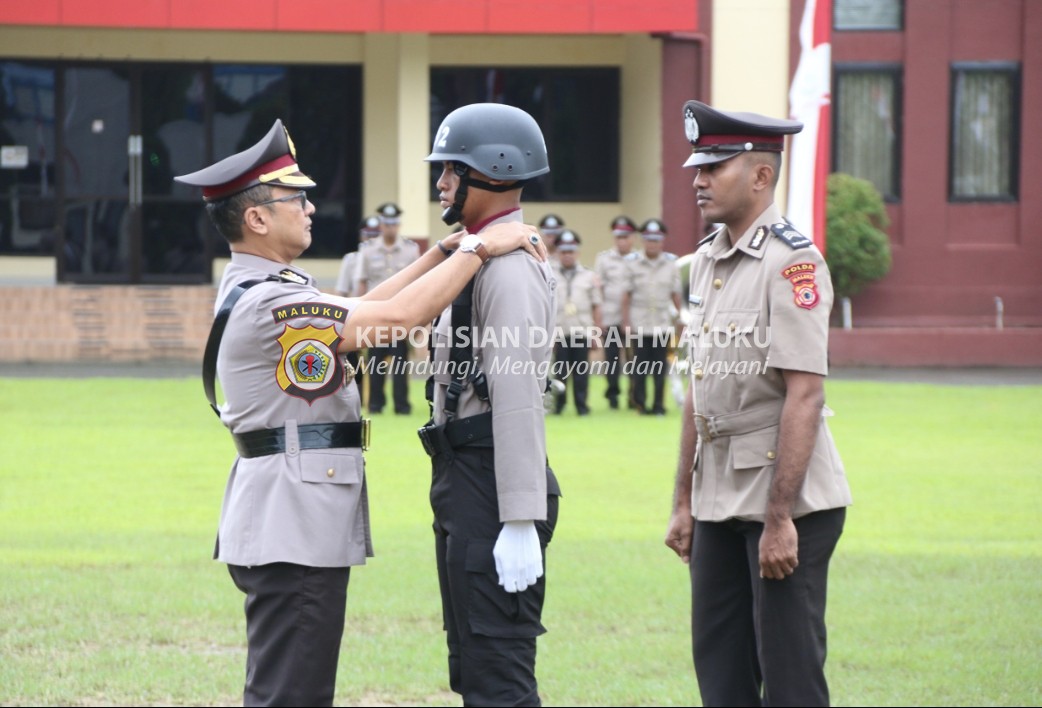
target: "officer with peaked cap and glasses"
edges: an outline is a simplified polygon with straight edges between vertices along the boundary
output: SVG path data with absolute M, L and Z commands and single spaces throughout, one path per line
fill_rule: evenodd
M 375 239 L 359 258 L 356 279 L 356 294 L 363 295 L 419 258 L 419 247 L 414 241 L 399 236 L 401 210 L 396 204 L 389 202 L 380 205 L 376 211 L 380 223 L 381 239 Z M 386 403 L 384 387 L 385 373 L 390 370 L 391 375 L 395 414 L 406 415 L 412 411 L 408 396 L 408 376 L 405 367 L 409 354 L 408 340 L 385 341 L 369 350 L 368 355 L 372 362 L 368 368 L 371 373 L 368 394 L 368 409 L 370 413 L 381 413 Z
M 545 632 L 541 619 L 546 583 L 542 560 L 555 528 L 560 490 L 547 462 L 543 396 L 547 386 L 556 308 L 553 274 L 548 266 L 527 258 L 503 257 L 484 265 L 465 292 L 435 321 L 433 339 L 432 421 L 419 431 L 425 449 L 432 458 L 431 502 L 434 515 L 435 546 L 447 640 L 450 687 L 462 695 L 464 705 L 540 705 L 535 671 L 536 638 Z M 461 223 L 472 236 L 463 237 L 462 250 L 494 224 L 522 222 L 521 190 L 532 179 L 549 172 L 545 142 L 537 122 L 520 108 L 481 102 L 456 109 L 441 122 L 426 160 L 444 166 L 437 183 L 445 224 Z
M 673 341 L 680 308 L 681 280 L 676 256 L 663 250 L 667 230 L 665 224 L 658 219 L 648 219 L 639 229 L 644 245 L 644 252 L 630 264 L 629 283 L 623 296 L 622 311 L 624 326 L 634 343 L 634 354 L 630 386 L 632 402 L 637 410 L 646 415 L 665 415 L 664 399 L 669 350 Z M 653 382 L 653 405 L 647 406 L 646 379 L 650 375 Z
M 581 417 L 590 413 L 588 404 L 589 356 L 591 347 L 596 345 L 599 333 L 603 333 L 601 283 L 595 273 L 578 262 L 581 239 L 577 233 L 565 228 L 557 238 L 557 253 L 559 258 L 558 285 L 557 332 L 554 354 L 554 373 L 565 386 L 571 380 L 573 398 L 577 412 Z M 565 388 L 556 397 L 555 413 L 560 414 L 566 405 L 567 392 Z
M 452 301 L 485 260 L 459 248 L 458 233 L 362 299 L 321 293 L 312 277 L 292 263 L 311 243 L 311 223 L 315 208 L 305 191 L 316 184 L 300 170 L 288 132 L 279 120 L 255 146 L 176 180 L 202 189 L 208 214 L 231 248 L 231 260 L 222 277 L 215 305 L 216 316 L 204 356 L 204 389 L 212 407 L 230 431 L 238 452 L 226 487 L 214 557 L 227 564 L 234 583 L 244 594 L 248 647 L 244 705 L 332 705 L 350 569 L 372 555 L 363 453 L 369 426 L 361 420 L 358 391 L 346 362 L 347 354 L 365 345 L 366 332 L 393 327 L 419 327 Z M 535 228 L 512 224 L 483 232 L 485 255 L 500 256 L 522 247 L 536 254 L 545 268 Z M 218 375 L 227 402 L 217 406 L 214 389 Z
M 593 267 L 602 284 L 603 292 L 602 314 L 605 330 L 603 341 L 605 360 L 607 364 L 607 376 L 608 386 L 605 394 L 612 409 L 618 409 L 618 399 L 621 393 L 619 382 L 622 371 L 629 358 L 622 325 L 622 299 L 629 286 L 631 264 L 639 258 L 639 253 L 633 250 L 634 238 L 638 227 L 628 216 L 620 215 L 613 219 L 610 225 L 615 247 L 598 253 Z
M 700 243 L 692 259 L 689 300 L 692 314 L 688 327 L 691 384 L 685 401 L 673 512 L 664 542 L 690 565 L 694 664 L 704 705 L 827 705 L 825 608 L 828 564 L 842 531 L 846 507 L 852 502 L 841 462 L 826 422 L 824 379 L 828 372 L 827 337 L 833 294 L 828 268 L 819 250 L 784 219 L 774 200 L 785 136 L 802 130 L 800 122 L 718 110 L 697 101 L 688 101 L 682 112 L 692 153 L 685 165 L 697 168 L 692 187 L 704 220 L 724 225 Z

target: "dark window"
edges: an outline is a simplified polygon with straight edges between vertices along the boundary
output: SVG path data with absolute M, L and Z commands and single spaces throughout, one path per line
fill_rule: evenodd
M 525 187 L 526 201 L 606 202 L 619 201 L 619 152 L 620 76 L 618 68 L 480 68 L 438 67 L 431 69 L 430 121 L 431 141 L 443 118 L 458 107 L 479 102 L 494 102 L 512 105 L 527 111 L 540 125 L 546 142 L 551 172 Z M 431 168 L 435 178 L 442 168 L 438 165 Z M 437 197 L 432 178 L 432 200 Z
M 950 193 L 952 200 L 992 201 L 1015 200 L 1017 196 L 1017 155 L 1016 146 L 1019 142 L 1019 68 L 1014 64 L 955 64 L 952 69 L 952 91 L 950 168 Z
M 833 22 L 835 30 L 901 30 L 903 26 L 903 0 L 834 0 L 833 13 Z
M 835 66 L 834 104 L 833 169 L 872 182 L 888 202 L 900 199 L 900 143 L 901 89 L 900 70 L 895 67 Z
M 53 251 L 56 238 L 55 127 L 55 72 L 53 68 L 21 62 L 0 62 L 0 188 L 0 253 L 46 254 Z

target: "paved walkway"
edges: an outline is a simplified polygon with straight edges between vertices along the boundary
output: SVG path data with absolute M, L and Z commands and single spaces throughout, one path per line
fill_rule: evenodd
M 981 385 L 1042 386 L 1042 369 L 1034 368 L 905 368 L 860 367 L 834 369 L 830 377 L 834 380 L 853 380 L 950 385 Z M 201 364 L 172 363 L 124 364 L 0 364 L 0 378 L 80 378 L 103 377 L 132 378 L 199 378 Z

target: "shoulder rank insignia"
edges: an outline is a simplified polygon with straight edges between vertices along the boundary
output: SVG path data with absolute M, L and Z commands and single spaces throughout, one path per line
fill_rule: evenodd
M 778 223 L 771 226 L 771 231 L 779 238 L 794 249 L 799 249 L 811 246 L 813 242 L 805 236 L 796 231 L 793 227 L 786 223 Z
M 664 256 L 666 260 L 670 261 L 674 261 L 677 260 L 677 255 L 670 252 L 664 252 L 662 255 Z
M 623 260 L 632 261 L 636 261 L 639 257 L 639 253 L 632 251 L 624 256 L 623 255 Z
M 285 282 L 289 282 L 301 285 L 306 285 L 308 282 L 307 278 L 291 269 L 287 268 L 281 271 L 278 275 L 279 279 Z

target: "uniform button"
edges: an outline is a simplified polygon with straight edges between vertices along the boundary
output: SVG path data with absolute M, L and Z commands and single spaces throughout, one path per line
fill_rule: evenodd
M 729 324 L 729 330 L 732 331 L 732 332 L 736 330 L 736 323 L 733 322 Z
M 703 326 L 703 329 L 704 333 L 708 333 L 710 330 L 710 324 L 706 322 Z
M 723 283 L 722 279 L 717 278 L 713 282 L 713 287 L 718 290 L 722 287 Z
M 335 472 L 334 468 L 329 468 L 327 471 L 327 477 L 331 478 L 335 476 Z
M 775 451 L 771 450 L 769 451 L 768 451 L 766 456 L 769 460 L 773 460 L 777 457 Z
M 703 378 L 704 374 L 704 370 L 700 368 L 695 370 L 694 375 L 697 380 L 701 380 Z

